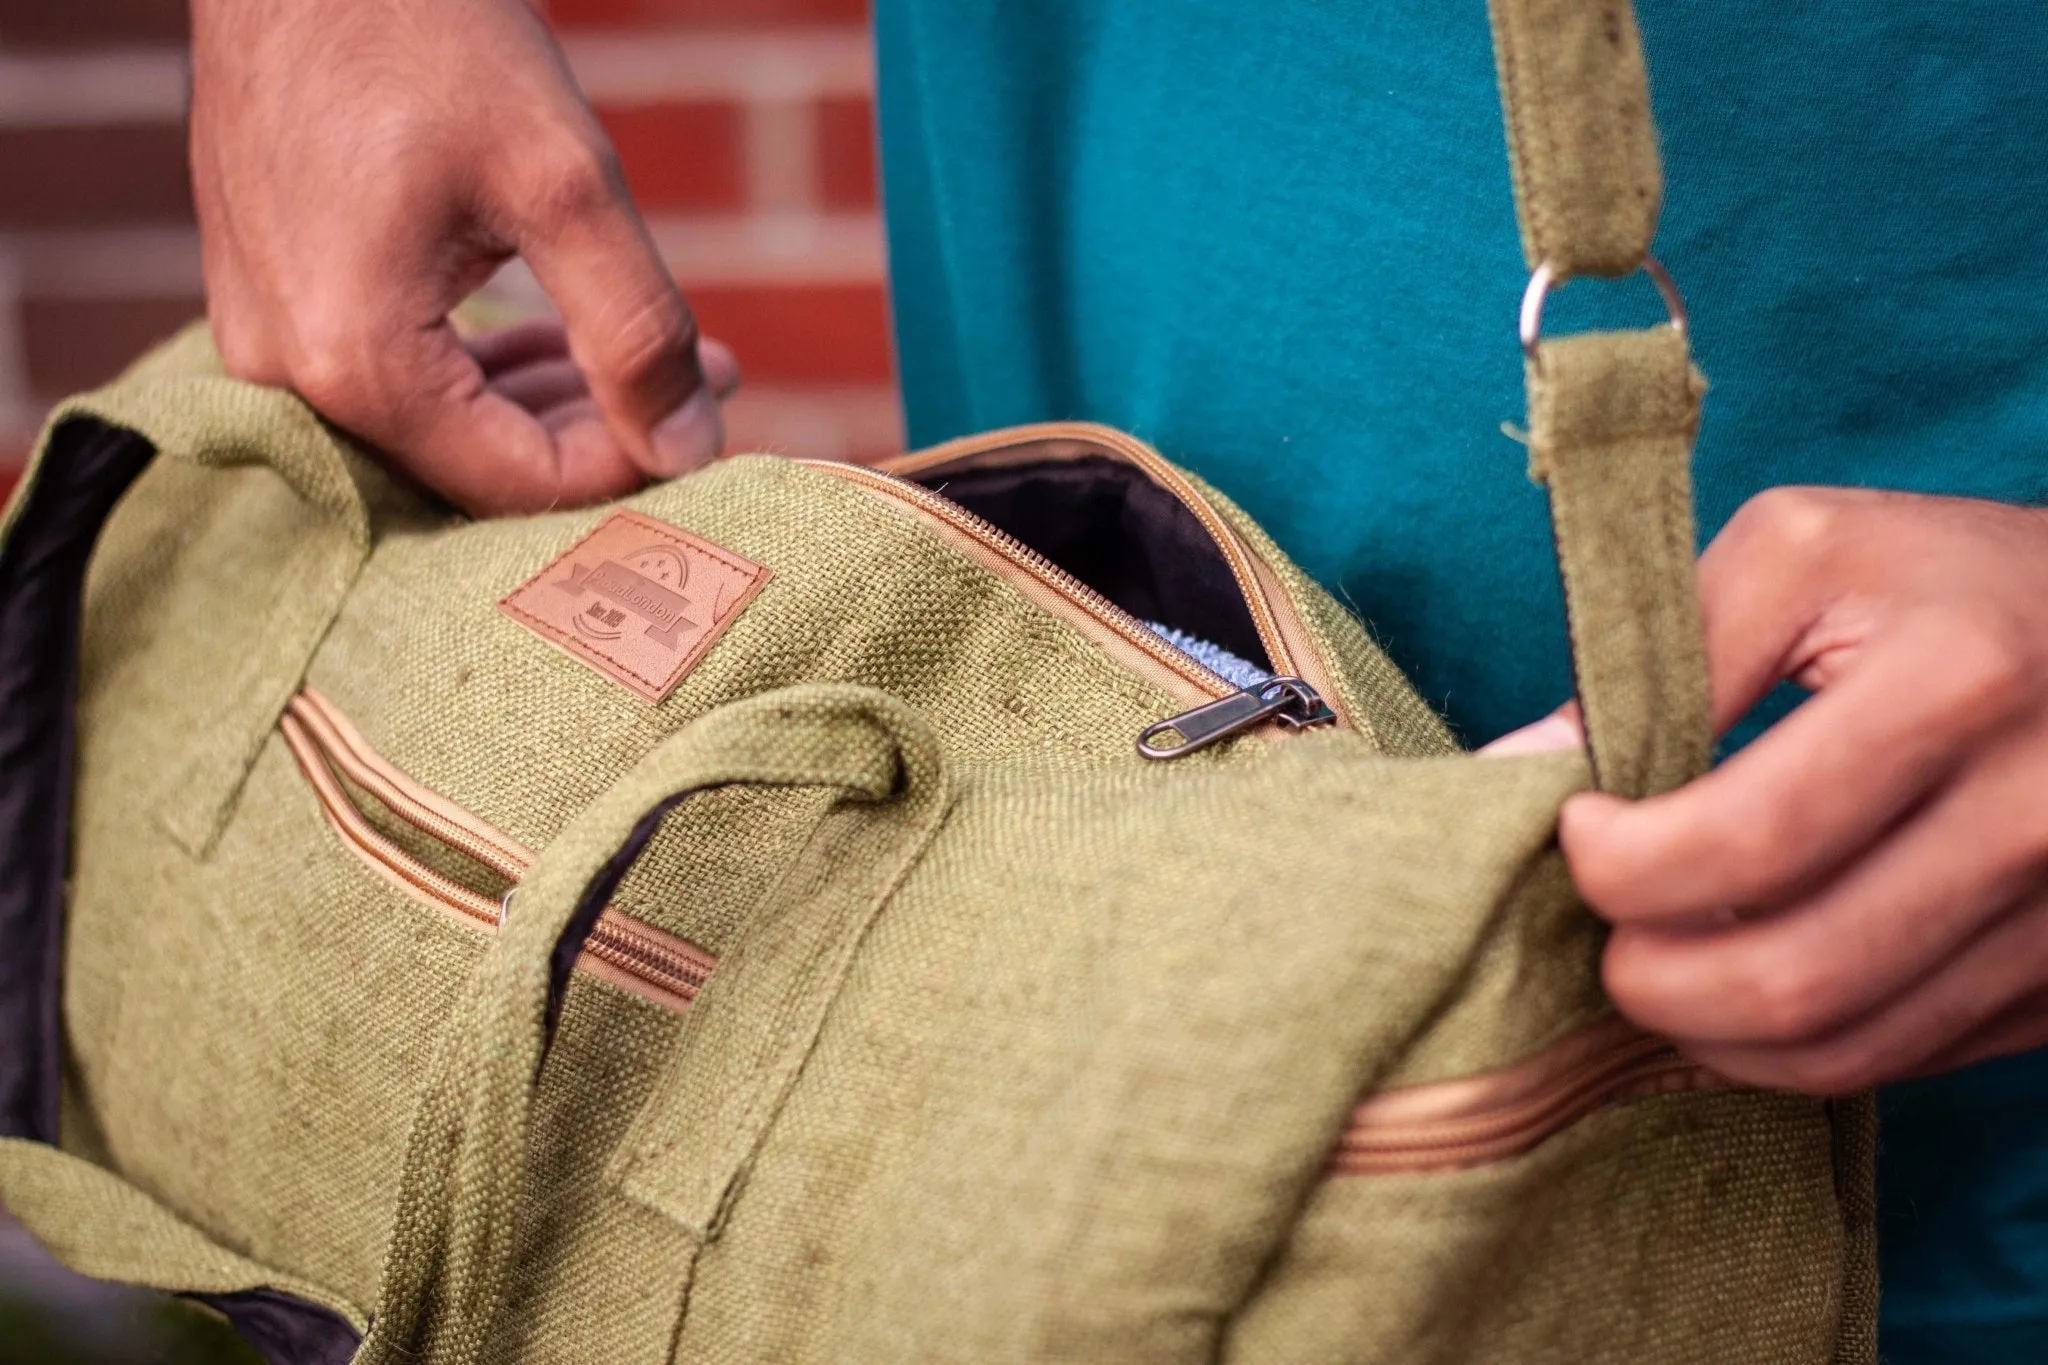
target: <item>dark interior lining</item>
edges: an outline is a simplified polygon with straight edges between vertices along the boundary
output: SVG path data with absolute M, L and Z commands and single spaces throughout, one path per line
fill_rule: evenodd
M 93 545 L 110 510 L 155 453 L 143 438 L 96 424 L 73 422 L 61 429 L 24 506 L 17 529 L 0 550 L 0 1134 L 52 1144 L 57 1140 L 63 899 L 69 857 L 74 711 L 78 669 L 83 582 Z
M 187 1297 L 224 1315 L 239 1335 L 270 1365 L 347 1365 L 360 1347 L 360 1337 L 345 1318 L 318 1305 L 267 1288 L 226 1295 L 193 1294 Z
M 1090 457 L 926 475 L 920 481 L 1026 544 L 1140 620 L 1162 623 L 1209 641 L 1263 668 L 1272 668 L 1254 622 L 1226 559 L 1202 524 L 1182 502 L 1128 463 L 1106 457 Z
M 79 418 L 58 428 L 15 528 L 0 550 L 0 1135 L 56 1145 L 61 1081 L 61 998 L 65 894 L 70 858 L 75 722 L 84 580 L 98 534 L 118 501 L 155 455 L 153 445 L 135 433 Z M 342 1365 L 360 1344 L 350 1324 L 329 1310 L 268 1288 L 233 1294 L 194 1296 L 221 1312 L 271 1365 Z

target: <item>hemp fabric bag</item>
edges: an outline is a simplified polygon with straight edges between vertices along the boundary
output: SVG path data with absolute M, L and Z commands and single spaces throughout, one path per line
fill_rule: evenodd
M 732 459 L 606 508 L 470 524 L 397 484 L 293 398 L 223 378 L 203 333 L 188 334 L 58 414 L 3 523 L 0 599 L 0 1204 L 73 1269 L 205 1303 L 273 1361 L 1852 1362 L 1874 1358 L 1871 1107 L 1731 1088 L 1615 1018 L 1597 985 L 1598 924 L 1576 901 L 1553 841 L 1559 802 L 1590 783 L 1635 796 L 1681 783 L 1709 760 L 1687 463 L 1702 387 L 1676 326 L 1534 344 L 1529 450 L 1551 497 L 1591 756 L 1467 757 L 1353 620 L 1226 500 L 1126 436 L 1078 425 L 995 433 L 896 461 L 893 474 L 764 458 Z M 1625 0 L 1497 0 L 1492 8 L 1535 314 L 1546 284 L 1645 264 L 1660 179 L 1637 35 Z M 1220 645 L 1260 673 L 1172 645 L 1148 619 Z

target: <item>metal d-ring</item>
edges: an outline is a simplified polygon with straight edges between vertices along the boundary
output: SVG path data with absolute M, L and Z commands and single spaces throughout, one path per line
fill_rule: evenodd
M 1519 318 L 1519 337 L 1524 354 L 1532 364 L 1539 363 L 1539 347 L 1544 304 L 1551 289 L 1556 282 L 1556 273 L 1551 263 L 1545 260 L 1532 274 L 1521 302 Z M 1652 280 L 1664 301 L 1670 316 L 1670 325 L 1683 336 L 1688 330 L 1688 317 L 1682 297 L 1671 275 L 1654 256 L 1645 254 L 1641 268 Z

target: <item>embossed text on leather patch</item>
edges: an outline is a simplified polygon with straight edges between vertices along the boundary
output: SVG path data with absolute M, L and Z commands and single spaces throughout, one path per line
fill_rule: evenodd
M 771 577 L 770 570 L 681 529 L 623 509 L 612 513 L 585 537 L 500 602 L 503 613 L 647 701 L 658 703 L 669 695 Z

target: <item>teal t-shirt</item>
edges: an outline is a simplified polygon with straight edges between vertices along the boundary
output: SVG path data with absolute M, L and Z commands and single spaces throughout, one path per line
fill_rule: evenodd
M 1499 424 L 1522 415 L 1514 314 L 1523 283 L 1483 5 L 1421 0 L 877 0 L 885 180 L 901 372 L 915 442 L 1026 420 L 1092 418 L 1133 430 L 1226 489 L 1314 575 L 1364 616 L 1423 692 L 1474 743 L 1544 714 L 1571 690 L 1544 502 Z M 1658 250 L 1691 301 L 1697 354 L 1713 382 L 1696 462 L 1703 535 L 1711 535 L 1748 496 L 1774 483 L 1856 484 L 2038 502 L 2048 490 L 2048 7 L 2037 0 L 1640 0 L 1669 185 Z M 1893 1361 L 2048 1360 L 2048 1059 L 2026 1056 L 1890 1095 L 1883 1152 L 1886 1348 Z M 1639 281 L 1575 283 L 1551 304 L 1550 331 L 1656 318 L 1656 295 Z

